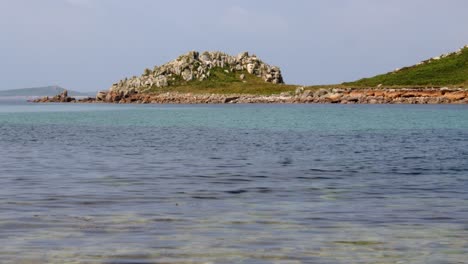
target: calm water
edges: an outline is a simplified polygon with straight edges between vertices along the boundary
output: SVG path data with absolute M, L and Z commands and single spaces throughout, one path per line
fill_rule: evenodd
M 468 106 L 354 105 L 243 105 L 190 106 L 132 105 L 38 105 L 14 102 L 0 102 L 0 263 L 105 263 L 109 264 L 178 263 L 468 263 Z

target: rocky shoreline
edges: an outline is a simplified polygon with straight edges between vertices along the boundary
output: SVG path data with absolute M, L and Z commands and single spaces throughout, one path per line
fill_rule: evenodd
M 236 103 L 240 104 L 259 103 L 283 103 L 287 104 L 302 103 L 324 103 L 347 104 L 468 104 L 468 90 L 460 88 L 459 89 L 443 88 L 401 88 L 397 89 L 383 88 L 356 89 L 350 88 L 344 89 L 340 88 L 320 89 L 309 90 L 303 87 L 298 87 L 295 92 L 291 93 L 286 92 L 278 95 L 259 95 L 237 94 L 226 95 L 224 94 L 190 94 L 173 92 L 158 94 L 131 92 L 121 92 L 105 91 L 99 92 L 95 98 L 76 99 L 68 96 L 67 90 L 54 97 L 46 97 L 37 99 L 32 101 L 38 103 L 106 103 L 135 104 L 215 104 Z

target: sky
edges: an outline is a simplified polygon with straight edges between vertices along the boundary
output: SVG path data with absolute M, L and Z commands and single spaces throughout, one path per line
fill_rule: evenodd
M 0 0 L 0 90 L 52 85 L 59 85 L 72 90 L 83 91 L 105 90 L 122 78 L 141 74 L 144 69 L 163 64 L 191 50 L 206 51 L 222 51 L 234 55 L 243 51 L 249 51 L 267 63 L 279 66 L 287 83 L 302 85 L 329 84 L 339 83 L 390 71 L 403 66 L 412 65 L 422 60 L 455 50 L 468 44 L 468 0 L 243 0 L 180 0 L 176 1 L 142 0 Z

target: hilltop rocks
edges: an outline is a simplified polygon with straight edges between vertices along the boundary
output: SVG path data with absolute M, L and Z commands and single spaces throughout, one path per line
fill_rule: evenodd
M 156 66 L 153 70 L 149 69 L 145 70 L 142 76 L 138 77 L 134 76 L 129 79 L 126 78 L 112 85 L 108 92 L 116 92 L 118 93 L 134 89 L 137 92 L 144 92 L 154 87 L 158 88 L 170 86 L 173 82 L 182 81 L 188 82 L 197 80 L 202 81 L 208 79 L 211 74 L 211 70 L 215 68 L 222 68 L 228 73 L 245 71 L 256 76 L 261 78 L 266 82 L 278 84 L 283 84 L 283 79 L 280 69 L 277 67 L 269 65 L 263 62 L 254 55 L 249 55 L 246 51 L 236 56 L 232 56 L 221 52 L 210 52 L 206 51 L 202 53 L 191 51 L 170 62 L 160 66 Z M 241 74 L 241 80 L 245 80 L 245 74 Z M 102 94 L 98 94 L 96 98 L 102 98 Z

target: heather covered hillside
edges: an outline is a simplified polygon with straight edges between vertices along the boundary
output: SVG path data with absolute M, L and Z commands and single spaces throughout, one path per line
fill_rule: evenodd
M 376 86 L 381 84 L 387 86 L 393 86 L 397 85 L 408 86 L 459 86 L 468 87 L 468 45 L 455 52 L 446 54 L 423 61 L 413 66 L 405 67 L 393 71 L 388 73 L 358 80 L 354 82 L 350 82 L 344 83 L 344 85 L 359 86 Z

